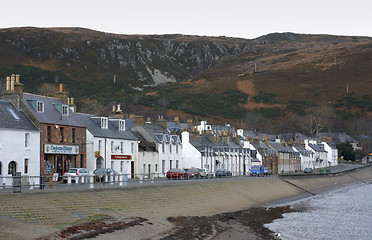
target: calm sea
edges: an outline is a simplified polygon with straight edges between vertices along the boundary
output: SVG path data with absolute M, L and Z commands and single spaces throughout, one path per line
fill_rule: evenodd
M 293 208 L 306 209 L 302 212 L 296 212 L 284 214 L 284 218 L 275 220 L 273 223 L 264 225 L 276 233 L 280 233 L 280 239 L 287 240 L 297 240 L 301 239 L 312 240 L 324 240 L 328 239 L 347 240 L 372 240 L 372 184 L 364 184 L 362 185 L 356 185 L 341 189 L 336 189 L 322 195 L 318 195 L 308 198 L 299 200 L 289 203 Z

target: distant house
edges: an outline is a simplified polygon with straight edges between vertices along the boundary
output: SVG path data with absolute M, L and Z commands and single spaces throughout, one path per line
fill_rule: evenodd
M 314 155 L 315 155 L 314 151 L 305 149 L 305 146 L 298 144 L 297 144 L 293 146 L 292 149 L 300 154 L 301 162 L 301 170 L 303 170 L 306 168 L 315 168 L 315 160 Z
M 21 110 L 16 108 L 10 101 L 4 100 L 0 100 L 0 188 L 4 184 L 11 185 L 12 181 L 11 176 L 18 172 L 20 172 L 22 176 L 31 176 L 28 180 L 30 184 L 34 183 L 38 185 L 40 173 L 40 132 Z
M 328 165 L 327 160 L 328 152 L 324 149 L 324 145 L 323 144 L 319 144 L 315 141 L 311 140 L 306 140 L 305 143 L 305 148 L 314 152 L 314 167 L 312 168 L 320 168 L 327 167 Z
M 279 156 L 278 161 L 278 171 L 288 173 L 292 172 L 296 172 L 301 170 L 301 157 L 299 153 L 299 152 L 293 150 L 290 146 L 285 143 L 273 142 L 268 142 L 267 144 L 273 149 L 277 150 Z
M 136 174 L 145 174 L 148 176 L 155 173 L 155 177 L 164 177 L 167 171 L 172 168 L 183 168 L 182 155 L 182 146 L 180 138 L 177 134 L 172 134 L 163 126 L 150 123 L 144 123 L 144 121 L 137 121 L 137 124 L 130 130 L 139 141 L 138 158 L 138 162 L 136 166 Z

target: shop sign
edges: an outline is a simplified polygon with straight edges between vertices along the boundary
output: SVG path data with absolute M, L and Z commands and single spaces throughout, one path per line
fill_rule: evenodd
M 118 160 L 131 160 L 132 158 L 132 156 L 130 155 L 111 155 L 111 159 Z
M 69 145 L 59 145 L 49 144 L 45 144 L 44 147 L 44 153 L 47 154 L 79 154 L 79 146 Z
M 95 156 L 96 158 L 100 157 L 100 151 L 95 151 Z

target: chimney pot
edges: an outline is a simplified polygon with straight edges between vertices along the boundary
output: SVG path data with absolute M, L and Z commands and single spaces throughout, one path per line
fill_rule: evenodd
M 73 105 L 74 105 L 74 98 L 70 98 L 70 104 Z
M 63 84 L 59 84 L 59 92 L 63 92 Z
M 18 74 L 15 75 L 16 83 L 20 83 L 19 79 L 20 77 L 20 75 Z
M 7 76 L 6 81 L 6 91 L 9 91 L 10 89 L 10 78 L 11 77 Z
M 14 91 L 14 86 L 15 78 L 15 74 L 12 74 L 11 77 L 11 81 L 10 90 L 13 91 Z

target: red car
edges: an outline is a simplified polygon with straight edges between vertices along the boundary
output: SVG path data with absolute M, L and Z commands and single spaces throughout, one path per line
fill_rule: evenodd
M 184 171 L 186 170 L 175 168 L 173 168 L 168 171 L 166 175 L 168 179 L 188 179 L 188 174 Z
M 194 178 L 198 178 L 202 177 L 200 175 L 200 170 L 197 168 L 191 168 L 187 170 L 188 177 L 189 179 Z

